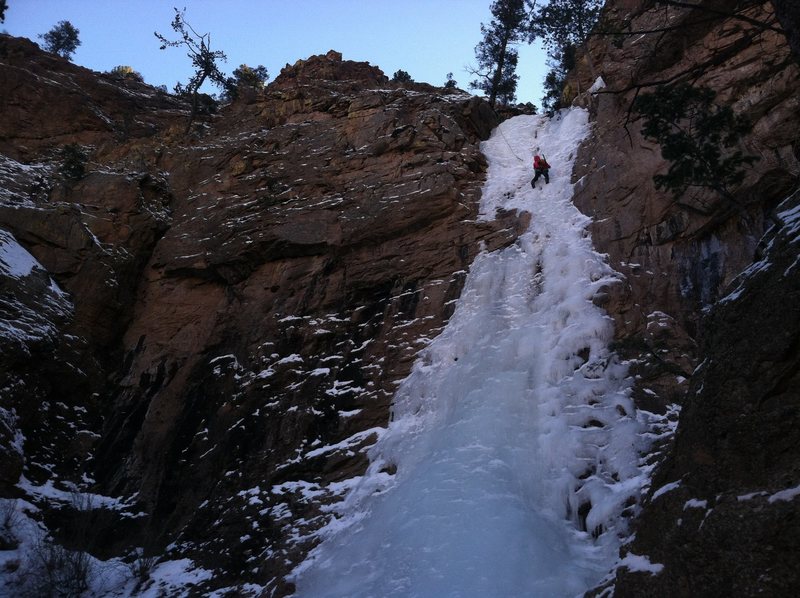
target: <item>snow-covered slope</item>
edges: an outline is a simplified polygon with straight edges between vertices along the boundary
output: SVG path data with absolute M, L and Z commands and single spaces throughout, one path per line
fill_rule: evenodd
M 589 129 L 587 112 L 575 108 L 554 119 L 524 115 L 504 122 L 482 148 L 490 163 L 482 201 L 482 216 L 491 219 L 498 207 L 531 211 L 531 226 L 514 247 L 480 255 L 471 268 L 464 291 L 445 330 L 422 353 L 395 397 L 392 422 L 371 451 L 371 468 L 337 508 L 335 520 L 321 532 L 322 542 L 293 573 L 298 596 L 572 596 L 594 585 L 613 563 L 624 526 L 623 511 L 631 505 L 645 479 L 637 466 L 642 426 L 630 399 L 626 369 L 607 348 L 613 334 L 611 319 L 591 302 L 597 290 L 615 281 L 615 274 L 592 248 L 585 227 L 589 221 L 572 206 L 570 177 L 575 150 Z M 553 167 L 549 185 L 530 188 L 532 153 L 543 152 Z

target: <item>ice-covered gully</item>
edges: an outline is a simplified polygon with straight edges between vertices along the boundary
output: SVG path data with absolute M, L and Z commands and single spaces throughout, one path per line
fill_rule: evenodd
M 370 452 L 371 465 L 367 473 L 336 508 L 335 517 L 321 533 L 323 541 L 293 573 L 298 597 L 412 596 L 574 596 L 598 583 L 614 564 L 629 515 L 647 478 L 639 466 L 645 423 L 630 401 L 626 366 L 607 348 L 614 332 L 611 319 L 591 301 L 599 289 L 615 282 L 616 275 L 593 249 L 586 228 L 588 221 L 572 204 L 571 170 L 576 148 L 589 131 L 587 112 L 575 108 L 554 119 L 524 115 L 504 122 L 482 148 L 490 163 L 480 211 L 490 220 L 498 207 L 531 211 L 531 226 L 516 244 L 501 251 L 481 254 L 474 262 L 454 314 L 444 331 L 423 351 L 395 397 L 392 422 Z M 532 190 L 530 158 L 539 149 L 552 166 L 550 184 Z

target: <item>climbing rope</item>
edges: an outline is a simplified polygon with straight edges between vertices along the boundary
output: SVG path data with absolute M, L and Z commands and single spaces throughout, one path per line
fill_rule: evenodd
M 504 134 L 502 130 L 502 128 L 498 127 L 498 130 L 508 146 L 512 154 L 518 161 L 523 162 L 524 162 L 516 153 L 513 148 Z

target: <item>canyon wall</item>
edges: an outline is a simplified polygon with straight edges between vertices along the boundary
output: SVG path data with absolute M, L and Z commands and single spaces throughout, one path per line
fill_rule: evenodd
M 215 114 L 202 116 L 187 134 L 187 103 L 140 83 L 91 72 L 38 50 L 33 43 L 2 37 L 0 76 L 5 111 L 0 121 L 4 186 L 0 217 L 10 245 L 18 243 L 40 263 L 29 275 L 4 279 L 9 296 L 26 297 L 52 282 L 66 298 L 50 311 L 16 298 L 8 321 L 20 328 L 19 312 L 41 321 L 37 335 L 23 342 L 19 329 L 3 337 L 4 462 L 1 473 L 4 495 L 34 500 L 37 490 L 52 483 L 65 490 L 72 483 L 124 502 L 124 507 L 94 515 L 91 551 L 100 556 L 120 555 L 135 545 L 168 558 L 186 557 L 213 572 L 216 587 L 253 581 L 274 588 L 314 541 L 310 534 L 329 518 L 320 508 L 341 495 L 367 464 L 364 452 L 387 421 L 394 387 L 408 372 L 416 353 L 437 334 L 452 312 L 470 262 L 480 249 L 492 250 L 514 241 L 527 215 L 499 214 L 493 223 L 475 221 L 486 163 L 477 146 L 497 123 L 495 113 L 479 98 L 422 84 L 396 85 L 370 64 L 345 61 L 336 51 L 288 66 L 264 92 L 247 93 Z M 63 504 L 38 500 L 57 537 L 68 542 L 76 514 Z M 83 176 L 66 176 L 64 148 L 76 143 L 86 155 Z M 20 493 L 20 474 L 33 490 Z
M 796 242 L 792 217 L 800 171 L 800 70 L 770 2 L 700 2 L 697 9 L 626 0 L 607 2 L 600 26 L 568 82 L 566 93 L 593 112 L 594 136 L 578 150 L 576 205 L 593 218 L 591 229 L 596 248 L 608 253 L 613 267 L 625 276 L 624 282 L 608 292 L 605 305 L 616 320 L 618 350 L 629 359 L 636 380 L 635 397 L 640 408 L 681 418 L 674 441 L 657 440 L 650 464 L 660 464 L 635 528 L 635 540 L 626 547 L 613 585 L 617 596 L 667 596 L 788 594 L 800 584 L 791 556 L 798 551 L 791 499 L 800 481 L 800 461 L 794 429 L 798 420 L 798 347 Z M 715 103 L 746 117 L 752 126 L 736 149 L 757 159 L 729 200 L 707 189 L 691 189 L 678 199 L 654 186 L 653 176 L 667 171 L 659 146 L 642 137 L 642 119 L 633 108 L 633 99 L 658 85 L 683 81 L 715 91 Z M 599 75 L 606 84 L 597 94 L 583 94 Z M 737 279 L 755 261 L 763 271 Z
M 0 37 L 0 258 L 0 473 L 0 497 L 17 500 L 61 542 L 103 558 L 140 554 L 172 561 L 188 558 L 199 574 L 195 593 L 254 584 L 273 596 L 292 593 L 283 578 L 315 543 L 313 533 L 331 518 L 325 507 L 340 499 L 367 466 L 365 452 L 388 421 L 392 394 L 416 355 L 446 325 L 475 254 L 509 245 L 532 216 L 501 212 L 490 222 L 476 220 L 486 164 L 478 145 L 499 121 L 486 102 L 456 90 L 390 82 L 378 68 L 330 53 L 287 65 L 272 84 L 200 116 L 187 132 L 189 102 L 133 80 L 93 72 L 41 51 L 28 40 Z M 590 217 L 593 242 L 623 277 L 595 298 L 616 320 L 616 350 L 629 362 L 637 405 L 670 421 L 643 462 L 655 475 L 619 567 L 597 593 L 675 595 L 786 593 L 799 584 L 791 556 L 798 551 L 793 505 L 800 469 L 796 432 L 800 321 L 798 317 L 797 187 L 800 170 L 800 70 L 768 2 L 736 3 L 744 12 L 732 17 L 727 3 L 703 1 L 696 10 L 631 0 L 614 0 L 604 8 L 605 34 L 592 37 L 565 89 L 565 100 L 589 108 L 594 133 L 576 152 L 576 205 Z M 704 189 L 676 200 L 652 182 L 667 166 L 658 146 L 645 139 L 631 101 L 656 83 L 686 80 L 715 90 L 717 103 L 730 106 L 753 124 L 739 149 L 758 159 L 734 191 L 734 205 Z M 76 510 L 75 492 L 96 504 Z M 0 532 L 0 551 L 16 542 Z M 599 75 L 606 86 L 588 94 Z

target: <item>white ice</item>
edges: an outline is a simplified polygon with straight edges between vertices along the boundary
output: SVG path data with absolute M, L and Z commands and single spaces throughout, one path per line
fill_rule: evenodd
M 481 208 L 483 218 L 492 218 L 498 207 L 531 211 L 531 227 L 515 244 L 501 251 L 480 254 L 472 266 L 454 314 L 443 332 L 423 351 L 394 398 L 392 422 L 371 450 L 369 471 L 337 507 L 331 522 L 320 534 L 322 541 L 291 575 L 300 597 L 553 597 L 578 595 L 600 580 L 614 562 L 625 525 L 621 513 L 627 501 L 638 494 L 645 477 L 637 466 L 642 427 L 630 399 L 626 367 L 607 349 L 613 334 L 612 320 L 590 300 L 603 287 L 616 282 L 616 275 L 593 249 L 586 228 L 589 220 L 572 205 L 571 169 L 577 147 L 590 130 L 586 111 L 572 108 L 555 119 L 524 115 L 505 121 L 481 147 L 490 162 Z M 544 153 L 552 167 L 548 186 L 540 179 L 535 190 L 530 185 L 534 153 Z

